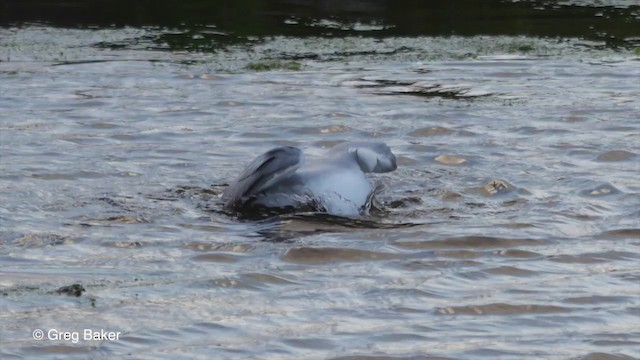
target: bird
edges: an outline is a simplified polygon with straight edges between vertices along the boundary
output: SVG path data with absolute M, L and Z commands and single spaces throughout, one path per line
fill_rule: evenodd
M 396 157 L 388 146 L 382 142 L 344 142 L 331 148 L 321 157 L 307 159 L 302 150 L 296 147 L 286 146 L 273 148 L 258 156 L 246 166 L 236 180 L 232 182 L 222 195 L 224 209 L 241 211 L 257 207 L 279 209 L 311 207 L 328 214 L 342 216 L 357 216 L 366 211 L 375 190 L 366 175 L 368 173 L 386 173 L 397 169 Z

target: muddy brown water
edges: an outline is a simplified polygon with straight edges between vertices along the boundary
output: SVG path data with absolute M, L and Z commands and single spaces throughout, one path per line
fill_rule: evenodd
M 241 47 L 213 54 L 92 46 L 98 42 L 140 38 L 160 29 L 71 29 L 36 26 L 0 29 L 0 169 L 0 358 L 279 358 L 624 359 L 640 356 L 640 63 L 632 51 L 616 51 L 576 39 L 561 40 L 503 36 L 389 38 L 382 41 L 358 37 L 305 39 L 277 37 L 256 45 L 252 53 Z M 252 157 L 276 145 L 295 145 L 313 156 L 344 140 L 384 140 L 398 156 L 399 170 L 374 179 L 385 185 L 378 197 L 380 210 L 355 220 L 307 213 L 242 219 L 221 210 L 220 193 Z M 301 64 L 259 72 L 246 67 L 250 62 L 273 61 L 274 54 L 307 54 L 313 50 L 320 58 L 298 60 Z M 84 330 L 119 333 L 117 338 L 84 339 Z

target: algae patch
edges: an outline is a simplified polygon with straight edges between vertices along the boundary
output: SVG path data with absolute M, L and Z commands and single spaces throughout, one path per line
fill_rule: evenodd
M 283 70 L 298 71 L 302 69 L 302 64 L 298 62 L 292 61 L 285 62 L 271 61 L 267 61 L 265 62 L 257 62 L 249 63 L 246 67 L 246 69 L 256 71 L 264 71 Z
M 82 285 L 78 284 L 72 284 L 72 285 L 60 287 L 60 288 L 56 290 L 57 295 L 58 294 L 65 294 L 69 296 L 81 297 L 82 293 L 86 291 L 84 287 Z

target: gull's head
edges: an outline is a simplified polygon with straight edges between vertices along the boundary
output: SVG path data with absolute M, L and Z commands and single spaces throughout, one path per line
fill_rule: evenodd
M 385 143 L 379 142 L 350 142 L 338 145 L 339 148 L 344 149 L 353 154 L 361 170 L 366 173 L 383 173 L 393 171 L 397 169 L 396 157 Z

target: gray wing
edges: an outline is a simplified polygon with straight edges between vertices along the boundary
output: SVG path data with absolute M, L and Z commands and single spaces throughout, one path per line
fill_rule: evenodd
M 224 206 L 228 208 L 242 205 L 251 197 L 269 188 L 279 181 L 287 177 L 297 170 L 302 164 L 304 160 L 304 155 L 300 149 L 293 147 L 279 147 L 270 150 L 260 155 L 251 162 L 240 175 L 237 180 L 230 185 L 226 190 L 223 195 Z

